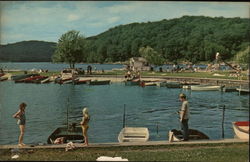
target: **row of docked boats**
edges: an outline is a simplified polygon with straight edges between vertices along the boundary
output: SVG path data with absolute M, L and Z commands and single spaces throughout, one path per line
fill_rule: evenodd
M 189 89 L 193 91 L 214 91 L 233 92 L 238 92 L 241 94 L 249 94 L 249 87 L 244 87 L 242 86 L 236 87 L 221 85 L 201 85 L 195 82 L 176 82 L 170 81 L 172 82 L 164 81 L 151 81 L 136 79 L 125 80 L 125 85 L 130 86 L 139 86 L 143 87 L 148 86 L 155 86 L 171 88 L 178 88 Z
M 146 142 L 150 139 L 149 129 L 145 127 L 123 127 L 118 135 L 118 139 L 119 143 L 134 142 Z M 74 126 L 77 124 L 73 123 L 70 127 L 60 127 L 58 128 L 48 137 L 47 142 L 49 144 L 53 144 L 53 143 L 57 138 L 64 137 L 65 141 L 78 141 L 83 142 L 83 139 L 82 130 L 80 126 Z M 235 138 L 245 140 L 249 140 L 249 121 L 239 121 L 235 122 L 232 122 L 233 128 L 235 134 Z M 206 140 L 211 139 L 206 134 L 198 130 L 194 129 L 189 129 L 189 140 L 193 141 L 202 140 Z M 168 141 L 171 142 L 175 142 L 182 141 L 183 137 L 182 131 L 180 130 L 173 129 L 168 132 Z

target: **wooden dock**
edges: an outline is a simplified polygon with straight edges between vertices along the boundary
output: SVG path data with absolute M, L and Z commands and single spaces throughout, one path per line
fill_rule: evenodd
M 191 141 L 193 140 L 187 141 L 178 142 L 158 141 L 154 141 L 140 142 L 136 142 L 116 143 L 91 143 L 86 147 L 95 148 L 102 148 L 117 147 L 121 147 L 140 146 L 154 146 L 173 145 L 191 145 L 198 144 L 196 145 L 202 144 L 200 145 L 209 144 L 217 144 L 236 143 L 249 143 L 249 140 L 244 140 L 233 138 L 235 139 L 231 139 L 211 140 L 197 140 Z M 15 148 L 30 149 L 64 149 L 66 146 L 66 144 L 53 144 L 37 145 L 27 144 L 27 145 L 22 147 L 18 147 L 18 145 L 0 145 L 0 149 L 11 149 Z M 74 143 L 74 145 L 78 148 L 84 148 L 83 144 L 79 143 Z

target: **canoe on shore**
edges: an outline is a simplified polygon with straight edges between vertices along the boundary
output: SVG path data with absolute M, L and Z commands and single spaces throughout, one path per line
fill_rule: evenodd
M 249 121 L 239 121 L 235 122 L 232 122 L 234 132 L 236 137 L 240 139 L 244 139 L 249 140 Z
M 126 127 L 124 128 L 120 131 L 120 132 L 118 136 L 118 139 L 119 143 L 128 142 L 144 142 L 148 141 L 149 137 L 149 132 L 148 128 L 144 127 Z
M 209 139 L 209 137 L 205 134 L 202 132 L 195 129 L 189 129 L 189 139 L 192 140 L 202 140 Z M 173 129 L 169 131 L 169 142 L 180 141 L 182 141 L 183 137 L 182 131 L 174 129 Z
M 196 91 L 217 91 L 221 89 L 223 87 L 221 86 L 206 85 L 192 85 L 191 88 L 191 90 Z
M 96 80 L 92 81 L 87 81 L 87 84 L 90 85 L 106 85 L 110 84 L 111 81 L 109 80 Z
M 52 144 L 57 138 L 63 137 L 65 138 L 65 142 L 69 141 L 70 139 L 70 141 L 81 140 L 83 141 L 84 138 L 82 134 L 82 128 L 78 126 L 73 125 L 75 126 L 71 126 L 70 125 L 69 130 L 67 126 L 63 127 L 59 127 L 48 137 L 47 142 L 48 144 Z

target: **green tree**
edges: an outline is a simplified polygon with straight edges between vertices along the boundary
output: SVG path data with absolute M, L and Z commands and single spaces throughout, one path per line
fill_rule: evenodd
M 237 53 L 234 59 L 236 62 L 244 67 L 249 67 L 250 57 L 250 48 L 249 45 L 246 49 Z
M 64 62 L 69 64 L 70 66 L 70 68 L 75 68 L 75 63 L 77 63 L 85 61 L 84 54 L 85 56 L 85 45 L 86 41 L 84 37 L 85 36 L 80 35 L 80 33 L 79 31 L 71 30 L 61 36 L 56 47 L 56 49 L 52 57 L 53 62 Z
M 159 53 L 149 46 L 145 47 L 141 47 L 139 50 L 140 55 L 145 58 L 148 62 L 149 64 L 153 65 L 160 66 L 164 64 L 164 60 L 160 53 Z

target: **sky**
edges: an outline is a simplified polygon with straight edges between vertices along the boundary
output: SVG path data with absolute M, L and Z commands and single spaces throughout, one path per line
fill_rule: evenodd
M 246 2 L 208 2 L 176 1 L 0 1 L 0 44 L 5 44 L 31 40 L 38 40 L 52 42 L 57 42 L 61 35 L 70 30 L 76 30 L 86 37 L 97 35 L 109 29 L 118 25 L 123 25 L 138 22 L 159 21 L 165 19 L 179 18 L 185 15 L 194 16 L 198 16 L 221 17 L 230 18 L 234 17 L 249 18 L 249 11 L 250 3 Z

